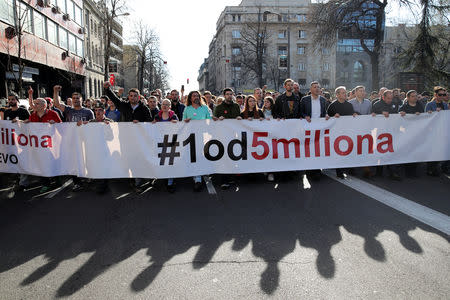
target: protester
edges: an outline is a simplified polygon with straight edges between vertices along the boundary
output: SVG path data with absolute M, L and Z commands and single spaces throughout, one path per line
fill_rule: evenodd
M 266 96 L 264 99 L 264 106 L 262 111 L 265 119 L 268 120 L 269 120 L 273 119 L 272 110 L 273 110 L 274 102 L 273 98 L 270 96 Z
M 354 90 L 355 98 L 349 101 L 348 101 L 353 107 L 354 112 L 355 112 L 360 115 L 367 115 L 371 114 L 372 106 L 371 102 L 367 99 L 364 98 L 365 94 L 365 87 L 363 86 L 356 86 Z
M 255 100 L 256 98 L 256 104 L 259 109 L 263 109 L 262 108 L 264 104 L 263 101 L 263 92 L 261 88 L 255 88 L 254 91 L 253 96 Z
M 58 114 L 62 121 L 64 118 L 64 116 L 61 110 L 57 108 L 53 105 L 53 99 L 49 97 L 45 97 L 45 99 L 47 102 L 47 108 L 54 111 Z
M 187 105 L 183 113 L 183 121 L 188 122 L 192 120 L 196 120 L 211 119 L 210 110 L 208 106 L 204 103 L 199 92 L 197 91 L 192 91 L 188 94 L 187 101 Z M 194 186 L 193 188 L 195 192 L 201 191 L 202 187 L 202 176 L 194 176 Z
M 157 105 L 158 101 L 156 97 L 157 96 L 150 96 L 147 102 L 148 103 L 149 111 L 150 109 L 151 120 L 153 120 L 155 116 L 159 113 L 159 109 Z
M 170 109 L 171 105 L 171 101 L 168 99 L 164 99 L 162 102 L 161 106 L 161 110 L 159 112 L 155 117 L 152 123 L 161 122 L 170 122 L 174 123 L 178 122 L 178 118 L 175 112 Z M 173 178 L 169 178 L 167 181 L 167 185 L 166 185 L 168 193 L 174 193 L 176 189 L 175 183 Z
M 373 116 L 382 114 L 387 118 L 390 114 L 394 114 L 398 113 L 398 107 L 392 102 L 393 96 L 393 91 L 385 89 L 382 99 L 374 103 L 372 109 L 372 114 Z M 387 168 L 390 174 L 390 177 L 395 180 L 401 180 L 399 172 L 399 165 L 388 165 Z M 376 171 L 376 176 L 383 176 L 383 166 L 377 166 Z
M 438 112 L 442 110 L 448 110 L 448 105 L 445 101 L 447 94 L 447 90 L 443 87 L 439 86 L 435 86 L 433 90 L 434 91 L 434 95 L 430 102 L 427 103 L 425 107 L 425 111 L 430 113 L 435 111 Z M 440 162 L 427 162 L 427 175 L 436 177 L 440 175 L 439 166 Z M 444 171 L 448 172 L 447 167 L 448 169 L 448 162 L 443 163 Z
M 233 101 L 233 97 L 234 91 L 230 88 L 223 89 L 224 101 L 220 104 L 215 107 L 214 112 L 213 120 L 235 119 L 239 117 L 240 119 L 240 108 L 238 104 Z M 233 176 L 225 174 L 219 176 L 221 183 L 221 189 L 228 189 L 234 181 Z
M 301 116 L 300 100 L 293 92 L 293 85 L 294 81 L 289 78 L 284 81 L 285 92 L 278 97 L 275 101 L 272 114 L 275 119 L 299 119 Z
M 210 91 L 205 91 L 203 94 L 206 104 L 209 108 L 211 111 L 212 112 L 214 111 L 214 107 L 215 107 L 214 103 L 212 99 L 212 95 Z
M 257 105 L 257 101 L 254 96 L 250 95 L 249 94 L 246 98 L 244 109 L 240 114 L 240 118 L 250 120 L 254 119 L 258 119 L 262 120 L 264 119 L 264 115 Z
M 171 106 L 171 110 L 175 112 L 179 120 L 181 120 L 183 115 L 183 112 L 185 108 L 185 105 L 180 102 L 179 94 L 177 90 L 175 90 L 175 89 L 171 91 L 171 99 L 172 103 Z
M 236 96 L 236 102 L 239 106 L 241 111 L 243 111 L 245 106 L 245 96 L 241 94 Z
M 33 106 L 34 110 L 32 114 L 30 115 L 28 120 L 23 120 L 24 123 L 33 122 L 48 123 L 52 124 L 57 123 L 62 123 L 61 119 L 58 114 L 54 111 L 47 108 L 47 101 L 43 98 L 38 98 L 33 101 Z M 39 193 L 45 193 L 50 190 L 51 182 L 51 178 L 47 177 L 42 177 L 42 186 Z M 16 191 L 22 191 L 27 188 L 29 184 L 27 174 L 25 177 L 21 177 L 21 182 L 19 182 L 19 185 Z M 17 122 L 17 119 L 12 120 Z
M 388 90 L 387 89 L 386 87 L 382 87 L 379 89 L 378 96 L 378 97 L 372 100 L 372 106 L 377 102 L 381 100 L 383 97 L 384 91 Z
M 301 99 L 304 95 L 300 92 L 300 86 L 298 82 L 294 82 L 293 87 L 293 94 L 297 96 L 299 98 L 297 99 Z
M 300 114 L 307 122 L 311 122 L 311 119 L 324 118 L 328 119 L 329 117 L 326 111 L 326 99 L 320 95 L 321 91 L 319 82 L 313 81 L 310 85 L 310 95 L 303 97 L 300 102 Z M 308 170 L 306 173 L 307 176 L 314 180 L 320 180 L 321 174 L 321 170 L 316 169 L 314 170 Z
M 22 120 L 26 120 L 28 119 L 30 115 L 27 109 L 24 108 L 19 106 L 19 99 L 17 94 L 13 92 L 10 92 L 7 98 L 8 99 L 8 103 L 9 109 L 5 109 L 3 118 L 5 119 L 3 120 L 12 120 L 17 119 Z
M 108 118 L 114 121 L 115 122 L 119 122 L 121 118 L 121 114 L 119 110 L 118 110 L 113 102 L 106 96 L 101 96 L 107 98 L 107 100 L 108 108 L 107 108 L 105 113 L 107 118 Z
M 347 92 L 345 86 L 341 86 L 335 89 L 335 93 L 337 100 L 333 101 L 329 106 L 327 112 L 328 115 L 337 118 L 341 116 L 348 116 L 352 115 L 355 116 L 358 114 L 354 112 L 353 105 L 347 101 Z M 340 168 L 336 168 L 336 173 L 337 177 L 343 179 L 347 177 L 346 173 L 346 169 Z
M 399 112 L 402 117 L 403 117 L 407 114 L 413 114 L 420 115 L 424 110 L 423 106 L 422 105 L 417 99 L 417 92 L 413 90 L 411 90 L 406 93 L 406 100 L 404 104 L 399 107 Z M 408 164 L 405 164 L 404 167 L 405 171 L 405 175 L 408 177 L 417 177 L 416 168 L 417 170 L 417 163 L 412 163 Z

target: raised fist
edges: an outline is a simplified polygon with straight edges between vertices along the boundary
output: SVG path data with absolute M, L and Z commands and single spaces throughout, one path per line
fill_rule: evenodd
M 28 90 L 28 94 L 31 95 L 33 94 L 33 90 L 31 86 L 30 86 Z
M 55 85 L 53 89 L 54 89 L 54 92 L 60 92 L 62 88 L 63 87 L 59 85 Z

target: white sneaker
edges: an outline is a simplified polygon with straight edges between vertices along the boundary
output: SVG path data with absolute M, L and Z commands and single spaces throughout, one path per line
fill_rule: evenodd
M 273 182 L 274 180 L 274 175 L 271 173 L 270 173 L 267 178 L 269 180 L 267 181 Z

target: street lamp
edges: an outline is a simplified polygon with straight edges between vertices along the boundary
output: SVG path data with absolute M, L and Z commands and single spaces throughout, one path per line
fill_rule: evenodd
M 290 50 L 290 16 L 288 11 L 287 17 L 287 21 L 288 25 L 287 26 L 288 44 L 287 49 L 287 68 L 288 78 L 291 78 L 290 71 L 290 57 L 291 59 Z M 263 15 L 272 14 L 273 14 L 281 17 L 281 21 L 283 21 L 283 15 L 279 13 L 268 11 L 264 11 Z

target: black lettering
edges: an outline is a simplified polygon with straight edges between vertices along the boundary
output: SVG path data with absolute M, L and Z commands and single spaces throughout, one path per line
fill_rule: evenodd
M 223 157 L 224 153 L 224 147 L 222 143 L 220 141 L 216 140 L 211 140 L 207 142 L 204 147 L 204 155 L 206 158 L 207 159 L 211 161 L 215 161 L 219 160 Z M 216 145 L 218 148 L 218 153 L 216 156 L 212 156 L 210 153 L 210 149 L 212 145 Z
M 247 136 L 246 132 L 241 132 L 241 140 L 237 139 L 233 139 L 228 145 L 227 149 L 228 155 L 232 160 L 237 161 L 242 159 L 243 160 L 247 160 Z M 236 144 L 240 145 L 241 149 L 241 151 L 239 155 L 235 155 L 233 149 L 234 151 L 234 145 L 236 145 Z
M 16 164 L 18 163 L 18 159 L 16 155 L 12 154 L 13 155 L 10 155 L 9 159 L 12 164 Z M 14 158 L 14 162 L 13 160 Z

